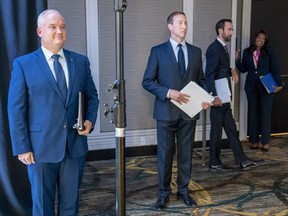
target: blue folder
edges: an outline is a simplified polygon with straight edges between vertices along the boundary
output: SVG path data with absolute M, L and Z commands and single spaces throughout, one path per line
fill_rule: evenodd
M 277 86 L 278 86 L 273 77 L 271 73 L 268 73 L 268 74 L 261 76 L 260 79 L 265 88 L 269 94 L 274 92 L 275 90 L 272 86 L 276 87 Z

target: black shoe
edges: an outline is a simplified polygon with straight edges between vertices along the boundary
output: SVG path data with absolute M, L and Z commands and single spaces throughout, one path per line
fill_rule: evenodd
M 256 166 L 260 165 L 264 163 L 264 160 L 260 159 L 252 160 L 253 159 L 248 159 L 240 163 L 240 167 L 244 169 L 244 168 L 253 167 L 251 166 Z
M 253 161 L 255 165 L 260 165 L 264 163 L 264 160 L 262 159 L 252 159 L 250 158 L 249 160 Z
M 185 194 L 181 194 L 177 192 L 177 197 L 183 201 L 186 205 L 194 207 L 195 206 L 197 206 L 196 202 L 187 194 L 183 195 Z
M 209 165 L 209 170 L 225 171 L 232 171 L 233 169 L 233 168 L 226 166 L 222 164 L 218 164 L 220 165 Z
M 258 150 L 258 143 L 254 143 L 256 144 L 251 144 L 250 147 L 251 150 Z
M 168 201 L 169 201 L 169 197 L 161 196 L 160 195 L 155 205 L 155 208 L 158 210 L 163 209 L 165 208 Z

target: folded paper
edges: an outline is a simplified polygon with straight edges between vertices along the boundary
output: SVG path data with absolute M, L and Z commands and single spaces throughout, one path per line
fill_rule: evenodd
M 214 99 L 214 97 L 207 92 L 201 87 L 196 83 L 192 81 L 191 81 L 179 92 L 189 95 L 189 101 L 186 103 L 179 104 L 177 101 L 172 100 L 170 101 L 174 104 L 187 114 L 192 118 L 199 113 L 203 109 L 202 106 L 202 102 L 210 102 L 212 103 Z

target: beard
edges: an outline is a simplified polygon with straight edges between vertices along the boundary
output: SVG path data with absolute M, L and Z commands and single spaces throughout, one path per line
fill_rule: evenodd
M 231 40 L 232 35 L 228 36 L 225 34 L 223 34 L 222 37 L 223 38 L 225 42 L 230 42 Z
M 230 42 L 231 40 L 231 36 L 223 35 L 222 36 L 225 42 Z

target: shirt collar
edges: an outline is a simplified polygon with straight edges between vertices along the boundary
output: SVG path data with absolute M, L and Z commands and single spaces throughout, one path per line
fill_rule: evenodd
M 222 40 L 218 37 L 217 36 L 217 40 L 223 45 L 223 47 L 228 45 Z
M 53 53 L 49 50 L 42 46 L 41 45 L 42 50 L 47 61 L 49 61 L 51 58 L 53 54 L 56 54 L 54 53 Z M 57 54 L 61 55 L 59 56 L 65 59 L 64 53 L 62 48 Z
M 176 49 L 179 43 L 171 38 L 170 37 L 170 42 L 174 50 L 175 49 Z M 184 39 L 181 43 L 183 48 L 186 50 L 186 43 Z

